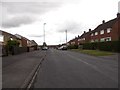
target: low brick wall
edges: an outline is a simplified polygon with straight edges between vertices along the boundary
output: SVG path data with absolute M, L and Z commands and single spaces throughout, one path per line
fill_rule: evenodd
M 20 54 L 26 52 L 30 52 L 38 49 L 37 48 L 36 46 L 30 47 L 16 47 L 14 46 L 11 50 L 10 52 L 9 49 L 5 46 L 0 46 L 0 56 L 7 56 L 11 54 L 11 55 L 15 55 Z
M 26 47 L 13 47 L 12 51 L 12 55 L 14 55 L 26 52 L 28 51 L 28 48 Z
M 5 46 L 1 46 L 0 44 L 0 56 L 8 56 L 8 48 Z

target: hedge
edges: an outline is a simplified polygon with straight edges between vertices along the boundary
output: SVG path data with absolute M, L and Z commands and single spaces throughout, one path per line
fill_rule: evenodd
M 71 49 L 78 49 L 78 45 L 70 45 L 66 48 Z
M 106 51 L 119 52 L 120 52 L 120 41 L 109 41 L 107 42 L 101 42 L 87 43 L 83 44 L 83 49 L 87 49 L 94 50 L 98 49 L 99 50 Z

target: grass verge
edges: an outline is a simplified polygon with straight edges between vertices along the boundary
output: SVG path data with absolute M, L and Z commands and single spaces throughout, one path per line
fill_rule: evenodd
M 114 53 L 110 52 L 103 51 L 95 50 L 84 50 L 76 49 L 72 49 L 72 51 L 82 52 L 81 53 L 92 55 L 95 56 L 105 56 L 114 55 Z

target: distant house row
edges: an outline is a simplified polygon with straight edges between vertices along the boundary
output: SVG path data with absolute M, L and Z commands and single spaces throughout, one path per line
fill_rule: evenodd
M 38 45 L 34 40 L 30 40 L 18 34 L 13 35 L 13 34 L 0 30 L 0 50 L 1 48 L 0 52 L 0 56 L 7 56 L 11 54 L 13 55 L 22 53 L 36 50 L 38 49 Z M 12 47 L 11 51 L 9 47 L 9 50 L 8 47 L 6 47 L 9 40 L 15 40 L 19 42 L 19 47 L 14 47 L 16 46 Z
M 93 30 L 89 29 L 89 31 L 87 32 L 83 31 L 85 32 L 80 36 L 78 34 L 78 37 L 76 37 L 68 42 L 67 41 L 67 45 L 81 45 L 85 43 L 96 42 L 100 42 L 111 41 L 115 41 L 120 40 L 120 13 L 118 13 L 116 18 L 111 20 L 107 22 L 106 23 L 104 19 L 102 22 L 103 23 L 99 25 Z
M 19 43 L 19 47 L 30 47 L 38 44 L 33 40 L 30 40 L 18 34 L 16 34 L 14 35 L 4 31 L 0 30 L 0 34 L 1 40 L 0 41 L 0 45 L 6 45 L 8 40 L 15 40 L 19 41 L 20 45 Z

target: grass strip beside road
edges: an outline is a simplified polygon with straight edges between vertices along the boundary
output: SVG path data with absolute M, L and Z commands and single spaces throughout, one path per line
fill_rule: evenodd
M 114 55 L 114 53 L 110 52 L 103 51 L 95 50 L 86 50 L 76 49 L 72 49 L 72 51 L 76 51 L 79 52 L 90 55 L 97 56 L 105 56 Z

